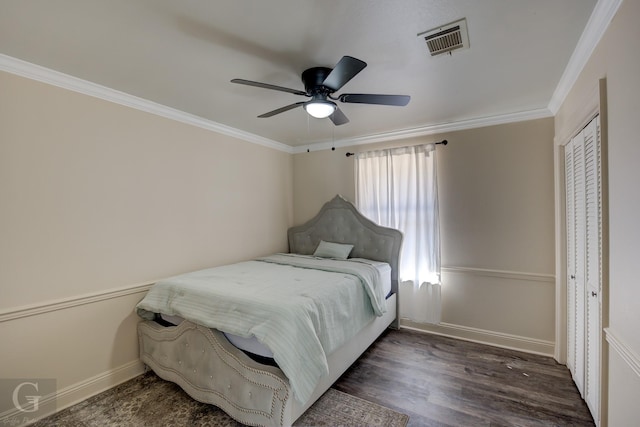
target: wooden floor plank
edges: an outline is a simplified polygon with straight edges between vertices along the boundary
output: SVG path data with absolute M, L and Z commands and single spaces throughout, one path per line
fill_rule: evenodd
M 407 426 L 594 426 L 593 421 L 588 409 L 575 386 L 566 367 L 557 363 L 551 358 L 464 341 L 405 329 L 388 331 L 333 385 L 337 389 L 405 413 L 411 417 Z

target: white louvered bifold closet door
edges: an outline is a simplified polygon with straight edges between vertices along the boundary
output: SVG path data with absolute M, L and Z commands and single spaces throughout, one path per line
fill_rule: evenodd
M 602 334 L 601 305 L 602 263 L 602 180 L 600 132 L 598 115 L 577 135 L 565 147 L 567 258 L 567 322 L 568 334 L 567 365 L 580 392 L 587 403 L 597 424 L 599 424 L 600 392 L 600 350 Z
M 585 181 L 586 259 L 586 336 L 585 399 L 595 419 L 598 420 L 600 401 L 600 352 L 602 328 L 601 313 L 602 253 L 602 209 L 600 125 L 598 116 L 583 130 L 585 149 Z
M 573 268 L 569 273 L 569 277 L 573 294 L 571 295 L 573 316 L 573 330 L 569 331 L 569 336 L 573 337 L 573 367 L 572 376 L 580 392 L 584 396 L 585 348 L 585 312 L 585 299 L 586 295 L 585 278 L 585 198 L 585 163 L 583 134 L 579 133 L 570 143 L 573 168 L 573 210 L 572 214 L 574 227 L 573 242 L 568 242 L 568 247 L 573 247 L 572 260 Z
M 576 295 L 575 284 L 576 258 L 575 241 L 576 243 L 575 232 L 576 228 L 575 223 L 574 165 L 573 158 L 573 140 L 565 146 L 565 166 L 566 188 L 566 215 L 567 251 L 567 331 L 567 366 L 573 375 L 575 371 L 576 351 Z

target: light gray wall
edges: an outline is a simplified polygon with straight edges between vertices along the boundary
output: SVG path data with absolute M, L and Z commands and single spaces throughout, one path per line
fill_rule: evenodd
M 625 0 L 584 68 L 557 114 L 555 119 L 556 135 L 564 135 L 570 132 L 576 113 L 582 109 L 583 100 L 596 88 L 599 79 L 606 78 L 608 119 L 609 229 L 609 278 L 609 318 L 608 339 L 616 344 L 608 347 L 609 371 L 609 383 L 602 385 L 609 390 L 609 401 L 608 420 L 610 426 L 625 426 L 635 424 L 640 417 L 640 363 L 640 283 L 638 277 L 638 260 L 640 236 L 638 217 L 640 210 L 640 171 L 638 160 L 640 156 L 640 141 L 638 129 L 640 114 L 640 49 L 635 45 L 640 38 L 640 2 Z
M 73 402 L 140 372 L 134 307 L 154 280 L 187 271 L 228 263 L 287 249 L 286 230 L 292 223 L 292 160 L 289 154 L 0 71 L 0 296 L 0 340 L 2 347 L 0 378 L 55 378 L 60 391 L 58 406 Z
M 294 223 L 300 223 L 312 217 L 322 204 L 336 194 L 341 194 L 350 200 L 355 201 L 354 160 L 345 156 L 346 151 L 364 151 L 376 148 L 432 142 L 447 139 L 450 145 L 437 147 L 443 274 L 443 326 L 409 325 L 418 328 L 553 355 L 554 335 L 554 202 L 553 171 L 553 118 L 544 119 L 468 130 L 421 138 L 294 155 Z

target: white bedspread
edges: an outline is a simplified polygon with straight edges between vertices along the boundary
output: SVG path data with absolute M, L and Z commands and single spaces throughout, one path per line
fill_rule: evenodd
M 180 316 L 192 322 L 244 337 L 254 336 L 273 352 L 275 361 L 288 377 L 295 396 L 303 404 L 309 399 L 321 375 L 328 373 L 326 356 L 353 336 L 376 315 L 380 315 L 387 310 L 377 268 L 365 263 L 331 260 L 288 254 L 278 254 L 266 258 L 193 272 L 160 281 L 153 286 L 137 307 L 138 314 L 145 319 L 153 319 L 155 313 Z

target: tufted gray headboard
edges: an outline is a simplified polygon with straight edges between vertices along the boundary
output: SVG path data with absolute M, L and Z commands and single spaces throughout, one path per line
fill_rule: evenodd
M 402 233 L 395 229 L 379 226 L 359 213 L 355 206 L 337 194 L 331 201 L 324 204 L 316 216 L 304 224 L 290 228 L 288 232 L 289 252 L 307 255 L 313 254 L 321 239 L 330 242 L 351 244 L 354 245 L 350 258 L 363 258 L 386 262 L 391 265 L 392 292 L 398 292 L 398 274 L 400 250 L 402 239 Z

